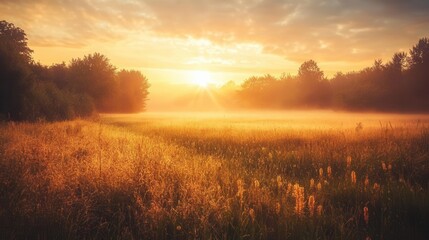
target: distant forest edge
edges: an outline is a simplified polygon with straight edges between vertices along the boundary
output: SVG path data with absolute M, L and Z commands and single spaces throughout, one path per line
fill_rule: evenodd
M 104 55 L 96 53 L 72 60 L 67 64 L 63 63 L 50 66 L 43 66 L 32 59 L 32 51 L 28 46 L 25 32 L 11 23 L 0 21 L 0 119 L 33 121 L 42 119 L 50 121 L 61 120 L 90 116 L 96 112 L 118 112 L 127 113 L 144 111 L 150 88 L 148 80 L 141 72 L 132 70 L 117 70 Z M 213 92 L 218 102 L 227 109 L 330 109 L 361 111 L 412 112 L 429 112 L 429 38 L 421 38 L 408 53 L 404 52 L 395 53 L 390 61 L 384 64 L 377 59 L 372 66 L 356 72 L 338 73 L 330 79 L 325 76 L 314 60 L 305 61 L 300 67 L 297 76 L 283 74 L 279 78 L 271 75 L 250 77 L 237 87 L 232 80 Z
M 117 70 L 104 55 L 96 53 L 72 60 L 69 64 L 62 63 L 49 66 L 44 66 L 34 61 L 31 55 L 33 51 L 28 46 L 25 32 L 11 23 L 0 21 L 0 119 L 33 121 L 42 119 L 50 121 L 63 120 L 90 116 L 96 112 L 122 112 L 126 113 L 143 111 L 147 100 L 149 84 L 148 80 L 140 71 L 128 70 Z
M 418 112 L 425 113 L 429 112 L 429 38 L 421 38 L 418 42 L 408 53 L 402 52 L 395 53 L 390 61 L 383 64 L 381 60 L 376 60 L 372 66 L 356 72 L 343 73 L 339 72 L 329 80 L 320 69 L 315 61 L 311 60 L 305 62 L 300 66 L 297 76 L 293 76 L 284 74 L 277 78 L 271 75 L 249 77 L 239 88 L 231 81 L 222 87 L 218 93 L 228 106 L 244 107 L 258 109 L 324 109 L 330 109 L 354 111 L 412 112 Z

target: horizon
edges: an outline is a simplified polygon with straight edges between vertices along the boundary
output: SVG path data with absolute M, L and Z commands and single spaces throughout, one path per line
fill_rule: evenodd
M 250 77 L 268 74 L 279 76 L 283 73 L 296 75 L 300 64 L 309 59 L 315 60 L 327 77 L 331 77 L 337 72 L 357 71 L 369 66 L 377 59 L 387 62 L 395 52 L 406 51 L 420 38 L 424 36 L 429 25 L 429 18 L 426 13 L 429 8 L 429 3 L 424 1 L 401 2 L 367 1 L 356 3 L 341 1 L 309 1 L 297 3 L 288 1 L 187 1 L 133 1 L 121 2 L 110 0 L 102 3 L 94 2 L 18 1 L 2 1 L 0 11 L 4 19 L 12 22 L 27 33 L 29 47 L 34 50 L 33 57 L 36 62 L 46 65 L 70 61 L 95 52 L 105 54 L 118 69 L 133 69 L 141 71 L 151 82 L 148 110 L 155 110 L 176 101 L 181 96 L 192 94 L 190 90 L 196 86 L 205 89 L 209 85 L 220 86 L 231 80 L 238 85 Z M 169 103 L 162 103 L 166 96 L 170 97 Z M 200 80 L 194 80 L 199 75 Z

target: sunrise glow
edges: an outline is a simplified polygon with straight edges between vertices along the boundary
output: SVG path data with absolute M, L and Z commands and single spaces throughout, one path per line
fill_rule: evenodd
M 156 111 L 179 107 L 175 105 L 178 100 L 190 95 L 188 88 L 194 86 L 205 89 L 211 86 L 219 87 L 232 80 L 238 87 L 249 77 L 270 74 L 276 77 L 289 74 L 295 75 L 303 62 L 312 59 L 316 61 L 326 77 L 333 77 L 338 72 L 358 71 L 371 65 L 377 58 L 387 63 L 395 52 L 406 51 L 420 38 L 426 36 L 429 23 L 426 14 L 429 8 L 424 0 L 416 0 L 418 4 L 399 1 L 393 3 L 381 1 L 368 1 L 364 4 L 352 1 L 253 1 L 226 1 L 210 0 L 206 1 L 146 0 L 117 1 L 113 0 L 97 1 L 74 1 L 65 3 L 61 1 L 0 1 L 0 14 L 3 19 L 25 30 L 30 48 L 34 50 L 33 57 L 35 61 L 47 65 L 65 62 L 96 52 L 104 54 L 117 69 L 132 69 L 141 71 L 151 82 L 150 97 L 147 104 L 148 110 Z
M 137 0 L 0 0 L 0 239 L 272 239 L 429 239 L 429 0 Z
M 210 73 L 206 71 L 192 71 L 191 73 L 191 77 L 190 82 L 195 85 L 199 86 L 199 87 L 204 89 L 208 87 L 209 85 L 213 83 L 213 80 Z

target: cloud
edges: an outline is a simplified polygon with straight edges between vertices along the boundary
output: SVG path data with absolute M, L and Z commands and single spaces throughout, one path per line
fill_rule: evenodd
M 151 30 L 169 36 L 188 36 L 206 38 L 220 44 L 231 42 L 249 42 L 261 44 L 266 52 L 280 55 L 291 60 L 301 62 L 312 57 L 319 61 L 363 61 L 388 55 L 402 48 L 407 48 L 425 33 L 429 26 L 429 18 L 426 13 L 429 8 L 429 2 L 422 0 L 403 1 L 371 0 L 356 1 L 350 0 L 325 1 L 315 0 L 291 1 L 274 0 L 256 1 L 207 1 L 150 0 L 145 2 L 157 21 Z
M 151 17 L 144 14 L 142 3 L 131 1 L 121 1 L 117 0 L 107 1 L 94 1 L 84 0 L 80 1 L 66 0 L 59 1 L 51 0 L 32 1 L 30 0 L 17 0 L 15 1 L 0 1 L 0 14 L 7 20 L 24 29 L 31 38 L 32 43 L 37 46 L 50 46 L 79 47 L 87 45 L 94 41 L 105 42 L 126 38 L 125 32 L 129 30 L 135 31 Z
M 407 49 L 426 33 L 429 26 L 429 0 L 363 0 L 359 1 L 349 0 L 303 0 L 299 1 L 271 0 L 125 0 L 74 1 L 70 0 L 56 1 L 52 0 L 34 1 L 28 0 L 0 1 L 0 13 L 30 33 L 36 44 L 75 47 L 83 46 L 95 41 L 115 41 L 126 38 L 137 33 L 150 33 L 158 37 L 192 39 L 206 39 L 218 45 L 231 45 L 245 43 L 261 45 L 265 53 L 278 55 L 295 62 L 301 62 L 310 58 L 319 61 L 361 62 L 387 56 L 400 49 Z

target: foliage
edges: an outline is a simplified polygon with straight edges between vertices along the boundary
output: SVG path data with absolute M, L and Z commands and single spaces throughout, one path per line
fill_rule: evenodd
M 119 111 L 128 112 L 135 112 L 142 111 L 145 107 L 145 103 L 147 99 L 148 95 L 148 91 L 149 85 L 147 78 L 138 71 L 130 70 L 132 71 L 122 70 L 117 73 L 117 78 L 119 86 L 119 107 Z
M 31 53 L 33 52 L 27 45 L 27 40 L 25 32 L 21 28 L 17 27 L 13 24 L 2 20 L 0 23 L 0 40 L 2 47 L 3 47 L 9 50 L 11 54 L 16 54 L 23 58 L 24 61 L 28 62 L 32 61 Z
M 29 68 L 29 64 L 32 60 L 30 55 L 31 51 L 27 46 L 26 36 L 23 30 L 14 26 L 15 25 L 0 20 L 0 102 L 0 118 L 24 119 L 23 112 L 25 97 L 28 94 L 32 86 L 31 85 L 32 76 Z
M 109 101 L 114 95 L 114 90 L 116 89 L 115 72 L 115 67 L 110 64 L 109 59 L 103 55 L 98 53 L 86 55 L 83 59 L 73 59 L 68 66 L 69 74 L 69 88 L 77 92 L 85 93 L 93 99 L 98 110 L 103 111 L 109 110 Z
M 115 68 L 104 55 L 97 53 L 87 55 L 82 58 L 73 59 L 69 64 L 56 64 L 49 67 L 33 62 L 31 55 L 32 51 L 27 45 L 27 40 L 25 32 L 12 24 L 5 21 L 0 21 L 0 119 L 13 120 L 27 120 L 31 121 L 42 120 L 55 121 L 90 116 L 96 111 L 111 112 L 115 111 L 126 112 L 135 112 L 144 110 L 145 103 L 147 99 L 149 85 L 147 80 L 139 71 L 122 71 L 118 74 Z
M 429 77 L 429 38 L 423 38 L 410 50 L 408 55 L 404 52 L 395 53 L 390 61 L 385 64 L 380 60 L 374 61 L 374 65 L 357 72 L 339 73 L 327 80 L 315 61 L 311 60 L 305 62 L 300 66 L 297 76 L 289 76 L 286 82 L 283 74 L 279 79 L 269 75 L 262 77 L 249 77 L 242 85 L 235 95 L 242 107 L 282 109 L 304 108 L 326 108 L 352 110 L 367 110 L 409 112 L 409 111 L 424 112 L 429 112 Z

